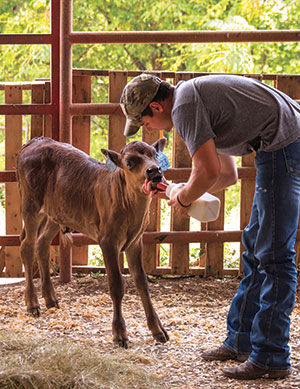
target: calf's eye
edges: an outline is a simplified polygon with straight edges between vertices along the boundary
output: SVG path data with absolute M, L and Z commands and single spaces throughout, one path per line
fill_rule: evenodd
M 129 169 L 132 168 L 133 165 L 131 161 L 129 160 L 127 160 L 126 163 L 126 165 Z

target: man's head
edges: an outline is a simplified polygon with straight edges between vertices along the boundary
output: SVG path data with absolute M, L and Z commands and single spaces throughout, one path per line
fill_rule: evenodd
M 168 98 L 171 90 L 171 85 L 163 81 L 158 77 L 148 74 L 141 74 L 130 81 L 124 88 L 120 101 L 124 113 L 127 119 L 124 131 L 124 135 L 131 136 L 135 134 L 143 124 L 142 117 L 146 115 L 153 116 L 152 110 L 150 106 L 153 101 L 160 101 Z

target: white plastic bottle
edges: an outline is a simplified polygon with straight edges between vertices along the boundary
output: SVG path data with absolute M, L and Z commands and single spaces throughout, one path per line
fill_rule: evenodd
M 188 215 L 202 222 L 208 222 L 216 220 L 218 218 L 220 210 L 220 200 L 216 197 L 206 192 L 203 195 L 193 202 L 188 211 Z M 172 183 L 167 186 L 166 191 L 166 196 L 170 198 L 174 197 L 180 188 L 181 184 Z

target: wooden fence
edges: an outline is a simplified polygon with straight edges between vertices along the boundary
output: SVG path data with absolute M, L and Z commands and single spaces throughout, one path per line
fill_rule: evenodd
M 199 275 L 212 276 L 236 275 L 241 272 L 241 268 L 229 268 L 224 265 L 224 242 L 241 242 L 242 229 L 247 225 L 250 214 L 255 185 L 254 153 L 242 158 L 239 169 L 240 189 L 240 228 L 230 231 L 224 230 L 225 220 L 225 191 L 218 193 L 222 205 L 219 219 L 213 222 L 199 224 L 198 231 L 190 231 L 190 223 L 188 219 L 183 219 L 171 211 L 170 231 L 164 232 L 160 231 L 161 219 L 161 201 L 157 199 L 152 200 L 149 226 L 144 236 L 144 266 L 147 274 Z M 92 103 L 92 89 L 91 85 L 93 77 L 107 77 L 109 86 L 108 103 L 118 103 L 124 86 L 130 78 L 141 73 L 136 71 L 77 70 L 73 70 L 73 103 Z M 4 92 L 5 104 L 22 104 L 23 91 L 31 90 L 31 104 L 44 104 L 50 101 L 50 84 L 48 80 L 38 80 L 31 83 L 0 83 L 0 94 Z M 21 115 L 5 116 L 5 171 L 15 171 L 17 153 L 25 139 Z M 186 181 L 190 174 L 191 160 L 184 144 L 175 131 L 172 143 L 172 167 L 165 172 L 166 179 L 176 182 Z M 5 199 L 5 215 L 6 237 L 19 234 L 21 229 L 21 220 L 19 212 L 19 196 L 16 182 L 6 182 Z M 19 247 L 5 244 L 0 248 L 0 275 L 10 277 L 18 277 L 24 275 L 19 255 Z M 269 82 L 296 100 L 300 99 L 300 75 L 243 75 Z M 105 269 L 88 266 L 88 247 L 86 243 L 93 243 L 88 239 L 74 234 L 74 245 L 72 249 L 73 272 L 86 272 Z M 89 154 L 90 148 L 90 116 L 73 117 L 71 143 Z M 125 145 L 126 139 L 123 135 L 125 119 L 120 110 L 109 117 L 108 148 L 118 151 Z M 51 136 L 51 116 L 31 115 L 30 138 L 37 136 Z M 176 84 L 179 80 L 204 75 L 204 73 L 192 73 L 158 72 L 157 75 Z M 196 243 L 204 255 L 198 260 L 191 262 L 189 258 L 190 243 Z M 161 244 L 170 244 L 169 261 L 161 267 Z M 154 142 L 157 136 L 142 130 L 142 139 L 148 143 Z M 127 272 L 122 255 L 120 261 L 123 271 Z M 58 256 L 57 246 L 53 246 L 52 252 L 53 256 Z

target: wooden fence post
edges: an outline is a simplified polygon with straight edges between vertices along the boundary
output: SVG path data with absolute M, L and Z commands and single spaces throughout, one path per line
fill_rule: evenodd
M 147 244 L 143 243 L 143 264 L 146 274 L 155 274 L 157 273 L 156 269 L 159 265 L 160 253 L 160 245 L 154 244 Z M 150 207 L 149 218 L 149 224 L 146 231 L 160 231 L 160 207 L 161 201 L 158 199 L 152 199 Z M 150 133 L 142 129 L 142 140 L 149 144 L 153 144 L 158 138 L 157 133 Z M 161 73 L 156 73 L 155 75 L 162 78 Z
M 171 245 L 171 274 L 188 274 L 190 270 L 189 269 L 189 243 L 177 243 Z M 185 144 L 176 131 L 174 131 L 173 140 L 173 159 L 175 168 L 190 168 L 192 165 L 192 161 Z M 189 231 L 190 225 L 190 220 L 182 217 L 175 213 L 172 207 L 171 214 L 171 231 Z M 187 80 L 192 78 L 194 74 L 180 73 L 176 73 L 175 78 L 175 85 L 181 80 Z
M 146 274 L 156 274 L 156 269 L 159 264 L 160 246 L 156 244 L 150 243 L 151 244 L 143 243 L 143 264 Z M 160 231 L 160 199 L 152 199 L 150 207 L 149 216 L 149 224 L 146 231 Z M 157 139 L 157 135 L 153 133 L 148 133 L 143 130 L 143 141 L 149 144 L 154 143 Z
M 52 116 L 50 115 L 45 115 L 44 118 L 44 136 L 47 137 L 51 137 L 52 139 Z M 44 103 L 46 104 L 50 103 L 51 99 L 51 85 L 50 81 L 45 80 L 45 86 Z
M 72 131 L 71 142 L 74 146 L 88 154 L 90 153 L 90 116 L 74 116 L 72 119 Z M 83 76 L 73 76 L 72 85 L 73 90 L 72 94 L 74 103 L 91 103 L 91 76 Z M 82 246 L 72 246 L 72 265 L 88 265 L 88 245 L 84 245 Z
M 118 152 L 125 146 L 126 142 L 126 138 L 123 134 L 125 123 L 125 116 L 122 112 L 109 116 L 109 123 L 108 144 L 108 148 Z M 119 103 L 122 92 L 127 82 L 127 72 L 121 71 L 109 71 L 109 103 Z
M 5 170 L 16 170 L 16 160 L 18 152 L 22 145 L 22 115 L 7 115 L 5 118 Z M 6 199 L 6 234 L 8 235 L 21 234 L 22 224 L 20 214 L 20 200 L 18 187 L 16 182 L 6 183 L 5 197 Z M 6 277 L 23 277 L 22 265 L 19 252 L 19 247 L 5 247 L 5 261 Z M 21 85 L 9 85 L 5 87 L 5 104 L 22 104 L 22 89 Z
M 30 138 L 39 137 L 44 135 L 44 116 L 42 115 L 31 115 L 31 133 Z M 40 83 L 36 84 L 33 83 L 31 86 L 31 103 L 34 104 L 41 104 L 45 103 L 44 95 L 45 96 L 44 84 Z
M 206 248 L 206 253 L 205 274 L 204 272 L 205 277 L 210 276 L 223 277 L 224 273 L 224 266 L 223 262 L 224 256 L 224 242 L 208 242 Z M 220 230 L 224 230 L 224 219 L 225 197 L 225 190 L 213 194 L 220 199 L 221 203 L 220 214 L 218 219 L 212 222 L 207 223 L 207 230 L 209 231 Z
M 121 112 L 109 116 L 109 123 L 108 144 L 108 148 L 118 152 L 125 146 L 126 142 L 126 138 L 123 134 L 125 123 L 125 116 Z M 109 71 L 109 103 L 119 103 L 122 92 L 127 82 L 127 72 L 121 71 Z M 124 256 L 122 252 L 120 255 L 119 262 L 121 271 L 124 271 Z

